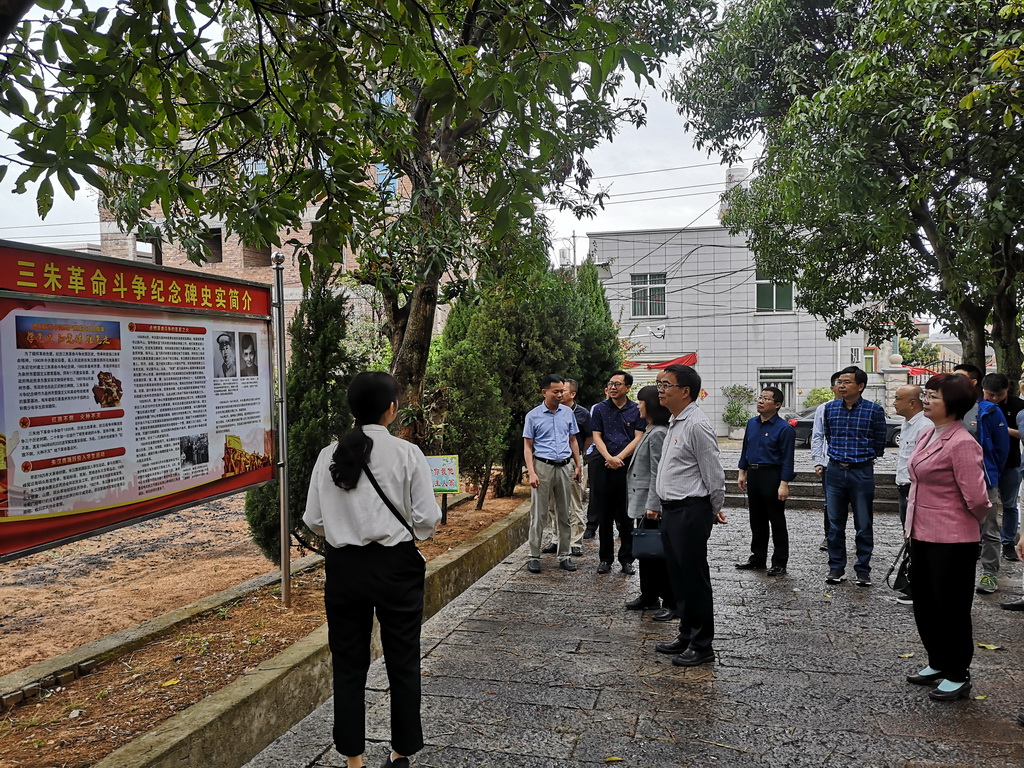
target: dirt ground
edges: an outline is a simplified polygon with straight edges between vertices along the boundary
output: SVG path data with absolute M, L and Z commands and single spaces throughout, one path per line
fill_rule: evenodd
M 239 495 L 43 553 L 0 565 L 0 674 L 13 671 L 180 607 L 274 569 L 249 538 Z M 191 621 L 166 636 L 67 685 L 46 692 L 45 697 L 0 712 L 0 768 L 42 768 L 89 765 L 272 656 L 323 623 L 322 570 L 318 569 L 294 578 L 292 608 L 281 606 L 277 583 Z M 522 488 L 510 499 L 488 499 L 480 513 L 471 501 L 453 510 L 432 541 L 420 545 L 427 560 L 455 547 L 515 509 L 529 494 Z

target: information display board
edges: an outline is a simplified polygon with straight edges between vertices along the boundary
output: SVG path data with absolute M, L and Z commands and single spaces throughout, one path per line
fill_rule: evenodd
M 458 455 L 436 455 L 426 457 L 432 475 L 433 489 L 435 494 L 459 493 L 459 482 Z
M 15 556 L 272 480 L 274 451 L 269 287 L 114 259 L 101 259 L 0 241 L 0 561 Z

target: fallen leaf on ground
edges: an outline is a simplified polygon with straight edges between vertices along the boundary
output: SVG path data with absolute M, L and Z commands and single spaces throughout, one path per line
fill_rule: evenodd
M 166 687 L 176 685 L 181 681 L 177 678 L 172 678 L 162 683 L 160 687 Z
M 897 656 L 900 658 L 911 658 L 915 656 L 915 653 L 911 652 L 910 653 L 906 653 L 900 654 Z
M 1001 646 L 979 642 L 977 643 L 978 647 L 983 648 L 989 650 L 997 650 L 1001 649 Z

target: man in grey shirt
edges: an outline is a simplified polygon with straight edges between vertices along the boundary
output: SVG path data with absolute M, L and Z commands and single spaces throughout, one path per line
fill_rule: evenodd
M 924 416 L 921 398 L 922 389 L 919 385 L 907 384 L 896 389 L 893 405 L 897 415 L 905 419 L 901 434 L 897 459 L 895 481 L 899 495 L 899 512 L 901 524 L 905 524 L 911 482 L 909 472 L 909 461 L 916 447 L 918 439 L 923 431 L 934 425 Z M 912 588 L 909 584 L 896 601 L 902 604 L 912 604 Z
M 707 543 L 714 523 L 724 523 L 725 475 L 721 462 L 716 434 L 706 415 L 697 407 L 696 399 L 701 389 L 701 378 L 692 367 L 672 364 L 658 374 L 659 401 L 672 413 L 656 480 L 656 492 L 662 503 L 662 534 L 665 556 L 680 618 L 679 633 L 675 639 L 657 644 L 656 651 L 673 655 L 672 663 L 677 666 L 689 667 L 714 661 L 714 607 L 707 553 Z

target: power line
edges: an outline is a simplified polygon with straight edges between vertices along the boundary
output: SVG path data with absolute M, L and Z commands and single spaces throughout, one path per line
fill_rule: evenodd
M 634 172 L 601 176 L 593 177 L 598 180 L 603 179 L 617 178 L 666 172 L 671 172 L 681 170 L 687 170 L 697 168 L 715 166 L 721 166 L 722 162 L 707 162 L 709 163 L 696 164 L 671 168 L 665 168 Z M 745 162 L 745 159 L 739 157 L 739 162 Z
M 720 195 L 722 191 L 716 190 L 711 191 L 688 193 L 631 200 L 612 200 L 603 204 L 606 207 L 614 205 L 629 204 L 643 202 L 673 199 L 697 196 Z M 635 194 L 647 194 L 643 192 L 632 193 Z
M 613 197 L 617 195 L 619 196 L 645 194 L 651 194 L 663 192 L 710 187 L 722 187 L 727 182 L 713 182 L 715 183 L 697 184 L 686 185 L 668 188 L 642 190 L 631 192 L 616 192 L 609 190 L 608 194 Z
M 100 224 L 98 220 L 93 221 L 68 222 L 58 223 L 47 223 L 31 225 L 5 226 L 0 226 L 0 230 L 21 229 L 30 229 L 60 226 L 74 226 Z

